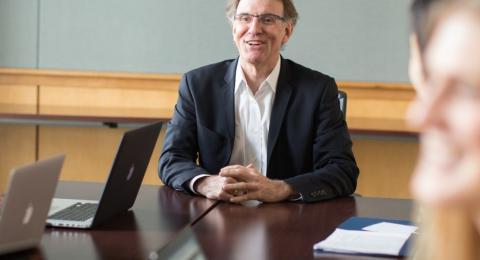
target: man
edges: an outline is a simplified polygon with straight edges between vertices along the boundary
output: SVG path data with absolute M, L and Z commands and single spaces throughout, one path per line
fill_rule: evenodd
M 339 108 L 336 84 L 332 78 L 299 65 L 280 56 L 281 49 L 291 37 L 298 15 L 291 0 L 231 0 L 227 5 L 227 16 L 231 20 L 233 36 L 240 58 L 210 65 L 188 72 L 182 78 L 174 115 L 168 126 L 162 154 L 159 161 L 160 177 L 164 183 L 178 190 L 202 195 L 208 198 L 240 203 L 249 200 L 272 202 L 288 200 L 316 201 L 351 194 L 355 190 L 358 171 L 351 148 L 351 142 L 344 118 Z

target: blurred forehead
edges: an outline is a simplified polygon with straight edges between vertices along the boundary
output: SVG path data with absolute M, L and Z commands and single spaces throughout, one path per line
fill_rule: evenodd
M 427 68 L 432 77 L 440 75 L 443 77 L 455 78 L 459 78 L 468 82 L 473 81 L 480 83 L 480 20 L 472 14 L 460 11 L 455 12 L 457 13 L 449 14 L 447 17 L 440 21 L 426 50 L 426 62 Z
M 283 16 L 284 12 L 283 2 L 280 0 L 241 0 L 237 8 L 237 13 L 249 13 L 254 14 L 271 13 Z

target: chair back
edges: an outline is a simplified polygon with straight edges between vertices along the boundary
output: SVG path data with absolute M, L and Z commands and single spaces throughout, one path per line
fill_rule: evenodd
M 346 117 L 347 101 L 347 96 L 346 92 L 339 90 L 338 91 L 338 98 L 340 106 L 340 110 L 341 110 L 345 120 Z

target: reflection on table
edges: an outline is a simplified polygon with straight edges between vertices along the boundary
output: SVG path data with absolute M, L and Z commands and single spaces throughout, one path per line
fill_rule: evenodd
M 237 205 L 222 203 L 214 208 L 193 227 L 197 239 L 208 259 L 310 259 L 316 257 L 320 258 L 333 256 L 315 256 L 312 248 L 314 243 L 324 239 L 342 222 L 352 216 L 365 216 L 396 219 L 409 219 L 411 202 L 407 200 L 379 199 L 359 197 L 346 197 L 338 199 L 310 204 L 294 203 L 286 203 L 264 204 L 254 208 Z M 338 255 L 334 259 L 352 259 L 352 256 Z

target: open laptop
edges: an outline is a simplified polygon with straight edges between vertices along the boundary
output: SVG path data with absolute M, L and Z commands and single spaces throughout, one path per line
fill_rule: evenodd
M 162 124 L 159 122 L 125 132 L 121 141 L 106 184 L 103 191 L 100 201 L 54 198 L 47 221 L 48 226 L 75 228 L 92 228 L 120 213 L 126 211 L 133 206 L 145 174 L 150 158 L 155 146 Z
M 42 236 L 50 205 L 53 198 L 64 159 L 64 155 L 60 155 L 14 169 L 10 175 L 7 193 L 2 204 L 0 220 L 0 254 L 8 253 L 19 250 L 31 248 L 37 246 Z

